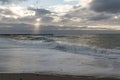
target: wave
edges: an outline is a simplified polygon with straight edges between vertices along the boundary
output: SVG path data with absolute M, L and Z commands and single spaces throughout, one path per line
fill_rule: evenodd
M 80 45 L 71 44 L 63 43 L 59 42 L 61 43 L 57 42 L 59 43 L 51 43 L 54 44 L 54 48 L 52 45 L 51 48 L 54 49 L 62 51 L 76 54 L 80 54 L 94 56 L 100 57 L 104 57 L 112 59 L 116 59 L 120 58 L 120 50 L 113 49 L 109 49 L 99 48 L 91 47 Z
M 120 50 L 119 48 L 111 49 L 102 48 L 87 46 L 80 44 L 76 44 L 68 42 L 64 42 L 62 41 L 56 40 L 56 37 L 52 36 L 48 36 L 50 35 L 46 36 L 36 35 L 37 36 L 33 35 L 34 36 L 30 35 L 31 36 L 27 35 L 29 36 L 19 35 L 20 36 L 16 35 L 18 36 L 13 36 L 9 39 L 14 42 L 10 42 L 15 44 L 16 42 L 16 45 L 20 45 L 20 49 L 22 45 L 23 49 L 25 47 L 38 48 L 42 48 L 46 49 L 44 48 L 58 50 L 60 51 L 67 52 L 75 54 L 80 54 L 94 56 L 101 57 L 105 57 L 111 59 L 116 59 L 120 58 Z M 11 41 L 8 39 L 7 39 L 7 40 Z M 68 38 L 67 36 L 66 38 Z
M 66 43 L 61 41 L 57 41 L 47 38 L 42 38 L 42 40 L 37 40 L 39 41 L 33 40 L 15 40 L 18 42 L 23 46 L 23 45 L 28 47 L 35 48 L 42 48 L 58 50 L 63 52 L 67 52 L 75 54 L 80 54 L 87 55 L 91 56 L 104 57 L 111 59 L 119 59 L 120 57 L 120 50 L 118 49 L 110 49 L 100 48 L 87 46 L 78 44 Z

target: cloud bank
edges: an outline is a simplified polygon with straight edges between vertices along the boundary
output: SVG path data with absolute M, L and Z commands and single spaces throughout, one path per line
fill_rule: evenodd
M 105 12 L 112 13 L 116 13 L 120 12 L 120 0 L 93 0 L 90 5 L 92 10 L 96 11 L 97 12 Z

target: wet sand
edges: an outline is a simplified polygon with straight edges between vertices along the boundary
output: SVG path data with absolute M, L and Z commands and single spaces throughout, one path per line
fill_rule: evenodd
M 120 80 L 120 79 L 116 78 L 111 78 L 113 77 L 109 78 L 111 77 L 107 78 L 109 77 L 100 78 L 89 76 L 76 76 L 64 75 L 60 75 L 46 74 L 40 74 L 26 73 L 0 73 L 0 80 Z

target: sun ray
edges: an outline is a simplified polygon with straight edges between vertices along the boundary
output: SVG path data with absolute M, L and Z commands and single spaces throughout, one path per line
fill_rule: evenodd
M 34 33 L 37 34 L 39 32 L 41 23 L 40 24 L 41 18 L 37 18 L 35 21 L 34 28 Z

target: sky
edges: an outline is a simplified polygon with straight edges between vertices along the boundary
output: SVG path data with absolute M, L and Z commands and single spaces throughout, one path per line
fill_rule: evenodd
M 21 23 L 25 24 L 34 25 L 37 29 L 41 25 L 49 26 L 50 25 L 58 27 L 78 27 L 99 28 L 116 29 L 120 29 L 120 0 L 0 0 L 0 24 L 21 24 Z M 10 29 L 10 26 L 9 27 Z

